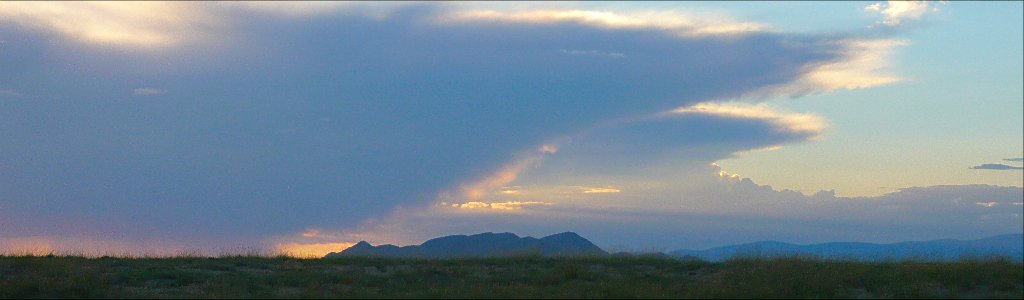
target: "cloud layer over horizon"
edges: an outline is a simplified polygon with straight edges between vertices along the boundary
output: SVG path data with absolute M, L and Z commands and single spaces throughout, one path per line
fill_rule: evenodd
M 399 211 L 445 204 L 444 209 L 474 209 L 473 218 L 495 217 L 500 225 L 506 213 L 551 212 L 566 218 L 543 226 L 592 224 L 561 209 L 582 207 L 560 200 L 558 193 L 634 199 L 636 203 L 595 202 L 614 212 L 615 207 L 652 208 L 670 204 L 677 190 L 648 186 L 650 195 L 640 198 L 635 187 L 669 182 L 640 182 L 652 178 L 694 178 L 709 210 L 679 211 L 679 216 L 698 212 L 703 219 L 732 210 L 715 202 L 747 188 L 777 197 L 771 189 L 705 172 L 709 163 L 740 153 L 818 139 L 827 134 L 828 121 L 812 113 L 791 112 L 748 102 L 762 95 L 800 95 L 831 90 L 874 87 L 903 80 L 886 72 L 888 55 L 905 41 L 854 34 L 787 34 L 750 22 L 717 20 L 683 12 L 595 11 L 576 9 L 482 9 L 471 6 L 426 3 L 371 5 L 360 3 L 159 3 L 0 3 L 0 171 L 0 235 L 27 243 L 46 244 L 45 238 L 88 241 L 82 245 L 136 243 L 160 248 L 202 245 L 223 248 L 297 234 L 365 227 L 368 221 Z M 540 198 L 525 199 L 540 182 L 557 182 Z M 337 246 L 350 240 L 319 240 Z M 626 175 L 634 181 L 605 180 Z M 432 222 L 445 223 L 448 212 Z

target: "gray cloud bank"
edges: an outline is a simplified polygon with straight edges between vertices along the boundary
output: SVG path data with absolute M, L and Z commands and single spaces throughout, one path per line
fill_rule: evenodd
M 837 241 L 889 242 L 946 238 L 968 238 L 1022 232 L 1022 188 L 979 185 L 915 187 L 876 197 L 837 197 L 827 191 L 809 195 L 756 184 L 749 179 L 727 180 L 698 189 L 663 190 L 655 196 L 630 194 L 628 190 L 600 199 L 590 198 L 588 202 L 555 201 L 553 205 L 531 206 L 520 211 L 480 213 L 438 206 L 431 210 L 398 210 L 393 216 L 368 223 L 363 231 L 347 232 L 336 237 L 351 240 L 366 239 L 384 243 L 414 244 L 435 236 L 490 231 L 538 235 L 565 230 L 577 231 L 602 247 L 621 250 L 668 250 L 682 248 L 702 248 L 764 240 L 775 240 L 799 243 L 813 243 Z M 640 205 L 657 197 L 657 205 Z
M 7 96 L 0 104 L 0 233 L 5 236 L 69 236 L 156 244 L 222 246 L 242 244 L 271 235 L 291 234 L 310 227 L 350 228 L 400 207 L 429 206 L 441 192 L 470 179 L 484 177 L 516 158 L 518 152 L 564 138 L 595 132 L 551 166 L 577 166 L 597 174 L 623 172 L 657 158 L 693 154 L 678 165 L 701 166 L 737 151 L 811 139 L 818 131 L 786 130 L 786 119 L 697 115 L 679 119 L 659 119 L 615 128 L 620 120 L 641 118 L 704 101 L 731 99 L 755 92 L 804 82 L 808 71 L 820 67 L 839 75 L 834 66 L 852 54 L 841 36 L 756 31 L 720 32 L 706 28 L 675 28 L 664 24 L 596 22 L 574 15 L 539 13 L 501 16 L 485 13 L 447 22 L 448 6 L 419 4 L 390 9 L 384 14 L 341 13 L 327 17 L 300 10 L 282 18 L 199 3 L 170 5 L 219 21 L 141 27 L 139 34 L 153 38 L 93 40 L 42 30 L 37 19 L 0 22 L 0 33 L 8 42 L 0 56 L 3 88 L 48 98 L 31 100 Z M 657 234 L 662 226 L 711 226 L 683 220 L 713 219 L 722 224 L 731 222 L 707 215 L 651 216 L 652 220 L 677 220 L 642 224 Z M 140 101 L 123 91 L 155 96 L 156 90 L 134 90 L 142 86 L 159 86 L 160 101 Z M 570 213 L 564 223 L 543 223 L 549 228 L 579 229 Z M 609 231 L 593 235 L 608 243 L 617 229 L 598 226 Z M 856 72 L 856 87 L 895 80 L 866 81 Z M 192 31 L 201 32 L 185 43 L 173 38 Z M 736 191 L 771 189 L 737 184 Z M 3 12 L 32 6 L 8 4 Z M 862 51 L 873 43 L 853 43 Z M 557 212 L 563 205 L 542 206 Z

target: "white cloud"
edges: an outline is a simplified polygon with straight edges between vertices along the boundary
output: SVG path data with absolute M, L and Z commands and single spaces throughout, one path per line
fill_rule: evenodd
M 725 171 L 719 171 L 718 174 L 719 179 L 726 181 L 733 182 L 734 182 L 738 181 L 742 179 L 740 175 L 738 174 L 729 173 Z M 713 163 L 712 166 L 720 170 L 720 166 L 716 164 Z
M 582 10 L 538 10 L 516 11 L 478 10 L 454 11 L 437 19 L 442 23 L 487 22 L 546 24 L 551 23 L 577 23 L 611 29 L 658 29 L 671 31 L 683 36 L 693 37 L 717 35 L 731 35 L 752 33 L 763 31 L 765 26 L 757 23 L 732 21 L 722 16 L 699 16 L 670 11 L 651 11 L 617 12 Z
M 217 24 L 216 19 L 193 3 L 165 2 L 23 2 L 5 1 L 0 3 L 0 23 L 7 21 L 28 27 L 53 31 L 82 42 L 90 44 L 148 48 L 175 45 L 195 37 L 209 27 Z
M 233 11 L 248 11 L 270 16 L 293 18 L 305 18 L 344 14 L 357 14 L 381 20 L 387 18 L 396 10 L 410 5 L 406 2 L 380 3 L 304 1 L 269 2 L 183 3 L 179 2 L 0 2 L 0 22 L 9 21 L 23 26 L 53 31 L 87 44 L 142 48 L 155 48 L 178 45 L 208 34 L 224 34 L 223 29 L 231 27 Z M 478 10 L 468 6 L 446 6 L 447 11 L 436 18 L 442 23 L 481 22 L 553 23 L 574 22 L 605 28 L 624 29 L 661 29 L 674 31 L 683 36 L 731 35 L 762 31 L 765 26 L 757 23 L 729 21 L 723 16 L 708 16 L 688 15 L 678 12 L 666 12 L 654 11 L 621 13 L 581 10 L 550 10 L 516 11 Z M 622 57 L 622 53 L 608 52 L 607 57 Z
M 292 18 L 303 18 L 350 13 L 355 13 L 378 19 L 385 18 L 396 9 L 407 5 L 407 3 L 375 3 L 316 1 L 253 1 L 213 3 L 128 1 L 34 2 L 0 1 L 0 24 L 7 21 L 27 27 L 52 31 L 86 44 L 151 49 L 176 46 L 211 35 L 221 35 L 236 21 L 232 13 L 239 11 L 255 12 L 262 15 Z
M 521 210 L 525 207 L 532 206 L 552 205 L 552 203 L 537 201 L 516 201 L 494 202 L 488 202 L 470 201 L 472 202 L 460 203 L 454 203 L 450 205 L 450 207 L 459 209 L 478 210 L 487 209 L 501 211 L 517 211 Z
M 884 73 L 894 49 L 908 44 L 903 40 L 883 39 L 881 40 L 846 40 L 839 42 L 846 49 L 842 59 L 838 61 L 824 64 L 814 67 L 803 78 L 809 83 L 825 90 L 866 88 L 894 83 L 902 80 L 902 78 Z
M 925 14 L 929 12 L 929 3 L 926 1 L 889 1 L 885 4 L 879 3 L 875 3 L 865 7 L 865 11 L 869 11 L 878 13 L 884 17 L 879 23 L 890 26 L 897 26 L 902 24 L 906 20 L 920 20 Z M 937 11 L 938 8 L 935 8 L 930 11 Z
M 520 191 L 521 187 L 519 186 L 513 186 L 511 187 L 502 187 L 498 193 L 508 195 L 516 195 L 520 194 Z
M 241 1 L 237 2 L 226 2 L 221 4 L 230 8 L 240 8 L 257 12 L 264 14 L 292 18 L 300 18 L 317 17 L 342 13 L 357 13 L 377 19 L 383 19 L 388 17 L 394 10 L 410 4 L 410 2 L 379 2 L 373 3 L 354 1 Z
M 589 187 L 582 186 L 578 187 L 583 194 L 593 194 L 614 193 L 620 193 L 621 191 L 620 189 L 613 187 Z
M 671 111 L 672 114 L 699 114 L 732 118 L 753 119 L 769 121 L 780 131 L 809 134 L 813 136 L 819 136 L 827 126 L 824 118 L 813 114 L 785 112 L 773 108 L 764 103 L 754 104 L 735 102 L 718 103 L 714 102 L 705 102 L 683 107 Z
M 808 65 L 805 72 L 796 80 L 779 85 L 766 87 L 746 94 L 751 97 L 759 97 L 780 95 L 793 96 L 800 96 L 823 91 L 860 89 L 886 85 L 904 81 L 900 76 L 889 74 L 888 69 L 894 53 L 897 48 L 905 46 L 909 43 L 898 39 L 847 39 L 831 42 L 841 49 L 837 58 L 831 61 L 816 64 Z
M 491 209 L 504 210 L 520 210 L 527 206 L 550 205 L 553 204 L 539 201 L 509 201 L 507 202 L 494 202 L 490 203 Z

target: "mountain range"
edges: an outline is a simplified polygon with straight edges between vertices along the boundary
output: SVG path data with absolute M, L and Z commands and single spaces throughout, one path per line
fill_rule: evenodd
M 520 237 L 511 233 L 488 233 L 472 235 L 454 235 L 432 239 L 418 245 L 400 247 L 392 245 L 373 246 L 365 241 L 360 242 L 351 247 L 340 252 L 327 254 L 326 258 L 351 256 L 390 257 L 444 258 L 449 257 L 483 257 L 538 254 L 545 256 L 583 256 L 606 255 L 606 252 L 586 239 L 573 232 L 565 232 L 544 237 L 539 239 L 532 237 Z
M 852 242 L 837 242 L 803 245 L 774 241 L 764 241 L 699 250 L 675 250 L 663 255 L 681 259 L 697 259 L 709 261 L 720 261 L 735 257 L 776 257 L 796 255 L 829 258 L 879 261 L 913 259 L 936 260 L 952 260 L 998 256 L 1005 257 L 1018 261 L 1024 260 L 1024 234 L 1008 234 L 973 240 L 944 239 L 925 241 L 914 241 L 884 244 Z M 329 253 L 326 258 L 351 256 L 437 258 L 468 257 L 488 257 L 518 255 L 567 256 L 598 256 L 609 254 L 586 239 L 573 232 L 565 232 L 540 238 L 518 236 L 512 233 L 488 233 L 472 235 L 452 235 L 429 240 L 420 245 L 404 246 L 384 245 L 374 246 L 364 241 L 342 251 Z M 630 255 L 624 252 L 616 255 Z
M 925 241 L 915 241 L 884 244 L 849 242 L 838 242 L 803 245 L 792 244 L 775 241 L 765 241 L 700 250 L 679 250 L 670 252 L 668 255 L 679 258 L 694 258 L 710 261 L 719 261 L 738 256 L 749 257 L 771 257 L 801 255 L 823 258 L 832 258 L 862 260 L 898 260 L 913 259 L 936 260 L 956 260 L 968 258 L 978 258 L 995 256 L 1008 257 L 1017 261 L 1024 259 L 1024 234 L 1008 234 L 973 240 L 965 240 L 945 239 Z

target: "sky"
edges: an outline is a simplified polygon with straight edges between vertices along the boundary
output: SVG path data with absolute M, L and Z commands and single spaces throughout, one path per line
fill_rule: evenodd
M 836 241 L 890 242 L 947 238 L 972 239 L 1024 231 L 1024 9 L 1020 2 L 974 3 L 950 2 L 528 2 L 524 3 L 202 2 L 0 2 L 0 252 L 118 254 L 224 253 L 241 249 L 315 257 L 363 241 L 410 245 L 438 236 L 493 231 L 539 236 L 574 230 L 609 251 L 697 249 L 763 240 L 809 243 Z

